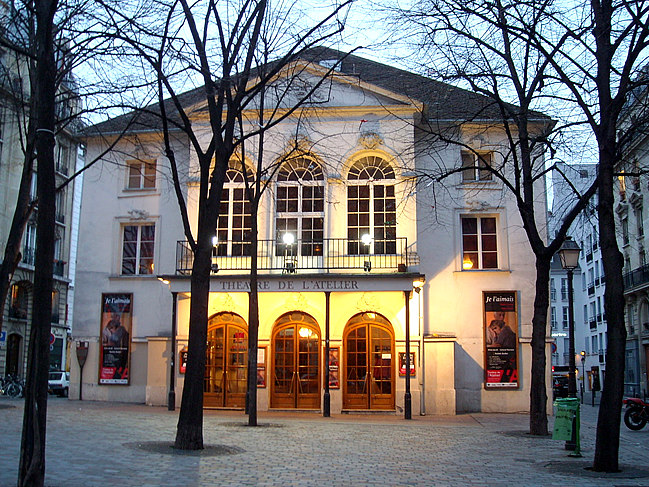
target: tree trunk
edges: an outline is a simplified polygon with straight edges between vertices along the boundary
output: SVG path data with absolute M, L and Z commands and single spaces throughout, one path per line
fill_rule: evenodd
M 248 426 L 258 426 L 257 415 L 257 371 L 258 365 L 257 360 L 258 342 L 259 320 L 258 277 L 257 261 L 258 243 L 258 232 L 257 217 L 258 209 L 257 205 L 253 205 L 252 211 L 251 234 L 251 269 L 249 303 L 249 318 L 248 359 L 248 375 L 246 403 L 246 408 L 248 415 Z
M 205 362 L 207 335 L 207 321 L 212 249 L 204 242 L 208 239 L 199 238 L 192 269 L 188 351 L 187 364 L 179 417 L 174 447 L 185 450 L 196 450 L 203 449 L 203 388 L 205 369 Z
M 534 314 L 532 320 L 532 331 L 531 352 L 532 356 L 530 396 L 530 434 L 534 435 L 543 436 L 548 434 L 546 379 L 546 342 L 547 312 L 549 304 L 549 288 L 551 256 L 536 254 L 536 278 L 534 308 Z
M 598 209 L 600 241 L 606 284 L 604 300 L 607 325 L 608 343 L 606 357 L 606 372 L 599 411 L 593 470 L 605 472 L 619 472 L 618 458 L 619 450 L 620 423 L 623 393 L 626 339 L 627 335 L 624 320 L 624 288 L 622 275 L 623 257 L 618 247 L 615 230 L 613 187 L 615 158 L 615 138 L 614 132 L 604 144 L 600 143 L 599 186 L 599 205 Z
M 38 166 L 38 195 L 39 201 L 32 318 L 28 357 L 26 388 L 18 481 L 18 486 L 42 486 L 44 482 L 49 359 L 49 339 L 52 308 L 53 267 L 55 232 L 55 183 L 54 160 L 55 82 L 56 70 L 53 35 L 53 18 L 57 8 L 56 0 L 35 2 L 37 25 L 36 40 L 37 52 L 35 93 L 37 110 L 35 114 L 37 121 L 36 143 Z

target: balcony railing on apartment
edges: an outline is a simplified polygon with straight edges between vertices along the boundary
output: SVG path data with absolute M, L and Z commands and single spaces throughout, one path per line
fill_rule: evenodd
M 22 263 L 27 265 L 34 266 L 35 264 L 35 248 L 24 247 L 22 250 Z M 64 276 L 64 269 L 66 262 L 62 260 L 54 260 L 53 265 L 53 274 L 57 276 Z
M 623 275 L 623 281 L 625 290 L 638 286 L 649 283 L 649 264 L 635 269 Z
M 386 272 L 407 272 L 408 261 L 407 237 L 400 237 L 388 240 L 374 240 L 368 245 L 361 241 L 342 238 L 331 238 L 320 241 L 297 241 L 291 245 L 273 240 L 259 240 L 257 254 L 259 271 L 274 271 L 286 273 L 347 271 Z M 223 271 L 249 271 L 251 265 L 250 242 L 220 242 L 214 249 L 212 260 L 212 273 Z M 191 274 L 193 262 L 193 253 L 187 241 L 178 241 L 176 257 L 176 273 L 187 275 Z

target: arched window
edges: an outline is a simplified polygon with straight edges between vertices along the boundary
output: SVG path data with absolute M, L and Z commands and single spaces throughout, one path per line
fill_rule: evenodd
M 348 250 L 351 255 L 368 254 L 396 254 L 396 217 L 395 174 L 393 169 L 386 160 L 378 156 L 366 156 L 355 162 L 350 169 L 348 177 Z
M 221 202 L 216 233 L 218 239 L 217 256 L 243 256 L 250 255 L 250 235 L 252 220 L 250 205 L 245 193 L 244 177 L 241 162 L 237 160 L 231 160 L 227 170 L 221 197 Z M 252 180 L 250 173 L 249 179 Z
M 276 214 L 276 231 L 278 244 L 277 249 L 279 255 L 283 255 L 287 252 L 284 235 L 288 233 L 292 234 L 298 245 L 299 255 L 306 256 L 321 256 L 323 252 L 324 222 L 324 176 L 321 166 L 313 159 L 307 156 L 300 156 L 284 163 L 278 172 L 277 179 Z

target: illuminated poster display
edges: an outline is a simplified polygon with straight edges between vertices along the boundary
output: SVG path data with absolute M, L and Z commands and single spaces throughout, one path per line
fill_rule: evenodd
M 518 318 L 516 296 L 516 291 L 496 291 L 492 292 L 483 292 L 484 320 L 483 327 L 485 339 L 485 389 L 503 389 L 518 388 Z
M 110 385 L 128 385 L 129 381 L 130 335 L 132 324 L 132 294 L 102 294 L 101 332 L 101 340 L 99 362 L 99 384 Z

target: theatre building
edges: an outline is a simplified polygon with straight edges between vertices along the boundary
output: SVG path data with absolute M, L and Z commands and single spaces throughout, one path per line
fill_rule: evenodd
M 312 96 L 317 100 L 270 130 L 265 137 L 263 156 L 267 171 L 260 177 L 267 185 L 258 214 L 259 325 L 257 390 L 259 410 L 322 410 L 328 348 L 331 412 L 373 410 L 403 414 L 406 385 L 406 349 L 410 349 L 410 385 L 413 415 L 484 411 L 529 411 L 531 323 L 535 280 L 534 261 L 513 198 L 484 165 L 500 165 L 504 133 L 490 101 L 471 92 L 356 56 L 348 56 L 329 73 L 342 54 L 321 48 L 310 53 L 278 77 L 299 75 L 302 88 L 327 78 Z M 84 177 L 73 332 L 75 344 L 88 350 L 82 376 L 83 399 L 123 401 L 165 406 L 172 383 L 178 406 L 184 383 L 191 297 L 190 280 L 193 255 L 184 232 L 158 122 L 144 114 Z M 248 240 L 252 216 L 244 191 L 244 168 L 252 174 L 259 149 L 251 142 L 230 161 L 214 236 L 203 405 L 212 408 L 244 408 L 247 369 L 251 246 Z M 197 159 L 182 133 L 176 133 L 173 140 L 191 226 L 196 230 L 198 183 Z M 103 152 L 131 119 L 127 114 L 95 126 L 88 140 L 88 161 Z M 438 143 L 423 127 L 457 124 L 458 145 Z M 193 127 L 208 126 L 199 89 L 182 98 L 195 116 Z M 74 358 L 70 398 L 79 398 L 79 365 Z M 538 215 L 546 215 L 542 180 L 539 187 Z M 452 171 L 441 183 L 428 177 Z

